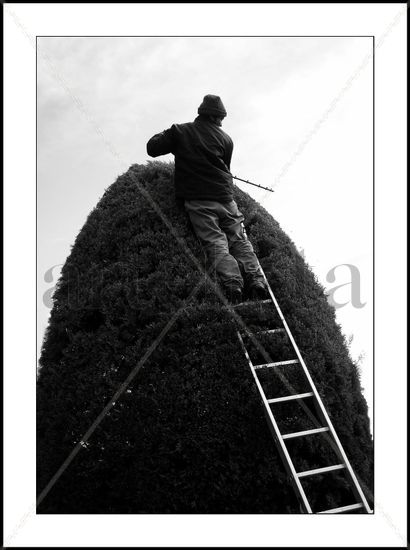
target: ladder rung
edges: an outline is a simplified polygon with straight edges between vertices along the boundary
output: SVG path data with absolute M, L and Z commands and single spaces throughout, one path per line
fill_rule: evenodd
M 342 469 L 346 467 L 345 464 L 339 464 L 337 465 L 329 466 L 301 472 L 297 473 L 297 476 L 301 478 L 301 477 L 305 477 L 313 475 L 316 475 L 329 472 L 331 471 L 338 470 Z
M 272 300 L 270 299 L 266 299 L 264 300 L 259 300 L 247 301 L 236 304 L 232 304 L 231 307 L 235 308 L 237 307 L 241 307 L 249 305 L 263 304 L 266 303 L 272 303 Z
M 341 507 L 337 508 L 330 509 L 325 511 L 319 512 L 319 514 L 334 513 L 340 513 L 352 510 L 363 508 L 363 504 L 361 503 L 356 503 L 358 504 L 354 504 Z
M 271 329 L 259 331 L 258 330 L 257 334 L 271 334 L 283 332 L 286 332 L 284 328 L 277 328 L 275 329 Z
M 279 362 L 275 362 L 257 365 L 254 365 L 255 370 L 256 369 L 269 368 L 278 366 L 282 366 L 287 365 L 300 363 L 298 359 L 294 359 L 292 360 L 288 360 Z
M 323 432 L 329 431 L 329 427 L 323 427 L 319 428 L 313 429 L 308 430 L 291 433 L 283 435 L 282 434 L 282 439 L 287 439 L 305 436 Z
M 274 329 L 270 329 L 258 331 L 254 332 L 253 334 L 257 335 L 264 334 L 270 334 L 286 332 L 284 328 L 278 328 Z M 242 333 L 242 336 L 248 336 L 248 337 L 252 336 L 252 332 L 250 331 L 245 331 L 243 335 Z
M 307 392 L 309 393 L 298 394 L 282 397 L 271 399 L 267 399 L 268 403 L 275 403 L 292 400 L 301 399 L 302 399 L 313 396 L 313 392 Z

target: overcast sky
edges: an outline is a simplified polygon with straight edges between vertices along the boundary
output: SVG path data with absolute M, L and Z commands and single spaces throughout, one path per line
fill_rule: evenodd
M 38 352 L 50 310 L 44 303 L 43 296 L 55 283 L 76 236 L 106 188 L 133 163 L 145 163 L 148 159 L 145 148 L 147 140 L 173 123 L 193 121 L 204 94 L 220 94 L 228 113 L 222 127 L 234 140 L 234 149 L 231 170 L 234 175 L 274 188 L 276 193 L 267 193 L 245 184 L 240 185 L 273 215 L 303 253 L 320 281 L 329 290 L 352 280 L 349 269 L 341 266 L 335 270 L 336 280 L 328 282 L 326 278 L 331 269 L 341 264 L 352 264 L 358 268 L 361 278 L 360 296 L 363 307 L 354 307 L 351 302 L 337 310 L 337 318 L 346 336 L 353 335 L 352 357 L 363 354 L 362 379 L 368 404 L 372 406 L 372 64 L 365 59 L 371 52 L 371 38 L 198 38 L 38 38 L 38 293 Z M 334 296 L 338 303 L 349 302 L 352 288 L 348 285 L 336 291 Z M 46 272 L 54 266 L 52 279 L 44 280 Z M 172 160 L 172 155 L 161 158 Z

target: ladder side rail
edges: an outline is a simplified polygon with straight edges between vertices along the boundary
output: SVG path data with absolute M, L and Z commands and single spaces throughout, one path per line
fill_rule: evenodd
M 279 305 L 262 268 L 258 261 L 266 286 L 280 318 L 291 342 L 315 397 L 332 436 L 333 436 L 339 451 L 341 457 L 345 463 L 348 472 L 353 482 L 353 488 L 357 498 L 362 502 L 367 513 L 372 513 L 371 509 L 357 479 L 355 474 L 336 432 L 324 405 L 302 356 L 284 317 Z
M 305 513 L 313 513 L 304 490 L 298 477 L 292 461 L 287 449 L 283 441 L 277 424 L 258 377 L 252 363 L 239 331 L 237 331 L 237 335 L 251 371 L 267 414 L 273 428 L 273 436 L 277 444 L 283 462 L 292 482 L 296 495 L 301 502 L 301 504 Z

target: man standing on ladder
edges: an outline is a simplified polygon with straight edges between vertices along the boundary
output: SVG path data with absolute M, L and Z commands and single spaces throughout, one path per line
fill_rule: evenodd
M 195 232 L 204 247 L 208 261 L 215 270 L 221 282 L 227 297 L 234 304 L 242 301 L 244 287 L 245 283 L 252 299 L 262 299 L 266 297 L 266 288 L 256 255 L 244 229 L 243 223 L 244 217 L 233 198 L 233 182 L 230 166 L 233 148 L 233 141 L 221 128 L 223 118 L 228 114 L 219 96 L 213 95 L 206 95 L 198 109 L 198 115 L 192 123 L 174 124 L 168 129 L 152 137 L 147 144 L 147 153 L 153 157 L 171 153 L 175 156 L 175 170 L 174 181 L 176 198 L 183 202 Z

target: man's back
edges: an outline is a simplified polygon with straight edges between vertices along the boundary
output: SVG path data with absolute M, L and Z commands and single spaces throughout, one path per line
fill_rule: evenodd
M 233 186 L 230 168 L 233 146 L 232 140 L 220 127 L 205 116 L 199 115 L 194 122 L 173 125 L 167 130 L 152 137 L 147 144 L 147 151 L 149 155 L 154 157 L 164 154 L 173 153 L 175 157 L 175 189 L 177 197 L 185 199 L 217 200 L 223 202 L 230 202 L 233 198 Z
M 229 300 L 234 303 L 241 302 L 245 276 L 250 297 L 262 300 L 266 294 L 264 278 L 251 244 L 247 237 L 243 224 L 244 218 L 233 198 L 233 183 L 230 168 L 233 146 L 232 140 L 220 127 L 227 112 L 219 96 L 207 94 L 198 108 L 198 116 L 193 122 L 173 125 L 167 130 L 152 137 L 147 144 L 147 153 L 154 157 L 172 152 L 175 157 L 175 187 L 177 199 L 181 199 L 196 234 L 206 252 L 208 267 L 216 271 Z

